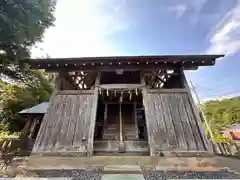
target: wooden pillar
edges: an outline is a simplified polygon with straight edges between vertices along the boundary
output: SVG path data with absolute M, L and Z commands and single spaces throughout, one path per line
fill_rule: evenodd
M 181 74 L 183 83 L 186 90 L 187 90 L 188 96 L 193 112 L 195 118 L 194 118 L 197 124 L 198 128 L 198 130 L 202 139 L 203 143 L 205 146 L 205 148 L 208 152 L 213 154 L 214 152 L 213 147 L 211 143 L 207 137 L 204 133 L 201 133 L 202 128 L 203 126 L 202 127 L 202 122 L 200 116 L 198 112 L 193 98 L 191 92 L 190 88 L 187 82 L 187 80 L 183 71 L 182 69 L 180 72 Z
M 59 72 L 55 78 L 54 82 L 55 84 L 55 88 L 58 90 L 62 90 L 63 88 L 61 87 L 63 87 L 62 83 L 62 79 L 60 74 Z
M 98 101 L 98 94 L 100 82 L 100 78 L 101 74 L 102 73 L 98 72 L 97 75 L 95 82 L 95 86 L 93 98 L 91 113 L 90 124 L 89 130 L 87 150 L 88 152 L 87 151 L 88 156 L 92 156 L 93 150 L 94 133 L 96 122 L 96 117 Z
M 35 153 L 39 151 L 40 151 L 45 148 L 42 142 L 45 141 L 44 133 L 46 128 L 47 128 L 48 123 L 46 118 L 44 117 L 47 116 L 47 113 L 45 113 L 42 119 L 41 126 L 40 126 L 38 134 L 36 139 L 34 145 L 32 152 L 36 152 Z M 59 90 L 55 90 L 52 94 L 51 99 L 50 97 L 49 103 L 52 103 L 53 99 L 56 95 L 58 91 Z
M 150 112 L 148 106 L 148 95 L 145 81 L 143 76 L 141 76 L 142 93 L 143 97 L 143 103 L 145 111 L 145 116 L 147 128 L 148 140 L 149 147 L 150 151 L 150 156 L 155 156 L 154 139 L 152 136 L 152 131 L 150 122 L 151 120 L 151 115 L 149 114 Z
M 27 116 L 26 118 L 27 120 L 25 121 L 27 121 L 22 131 L 21 132 L 19 139 L 20 139 L 20 144 L 21 148 L 24 148 L 25 144 L 26 145 L 28 138 L 28 134 L 32 124 L 32 119 L 30 119 L 30 116 Z
M 31 120 L 28 115 L 26 119 L 28 119 L 25 121 L 27 121 L 24 127 L 21 132 L 20 136 L 20 140 L 22 137 L 26 137 L 28 133 L 31 126 L 32 121 Z
M 32 124 L 30 128 L 30 131 L 28 137 L 30 139 L 32 139 L 33 133 L 34 133 L 39 120 L 40 120 L 40 117 L 35 117 L 33 120 Z

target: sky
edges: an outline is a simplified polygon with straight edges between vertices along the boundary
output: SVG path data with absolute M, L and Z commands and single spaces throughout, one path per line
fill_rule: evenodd
M 186 71 L 188 81 L 192 81 L 201 100 L 220 98 L 240 95 L 240 0 L 137 0 L 58 0 L 55 13 L 56 20 L 55 26 L 50 28 L 45 32 L 43 42 L 38 44 L 32 50 L 32 57 L 43 57 L 47 54 L 51 57 L 80 57 L 93 56 L 156 55 L 200 54 L 226 54 L 225 57 L 217 61 L 215 67 L 203 67 L 196 71 Z

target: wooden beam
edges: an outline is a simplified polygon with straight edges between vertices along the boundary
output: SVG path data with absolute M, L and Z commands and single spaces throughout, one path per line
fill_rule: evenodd
M 136 103 L 137 104 L 141 104 L 141 102 L 127 101 L 123 101 L 122 104 L 131 104 Z M 119 101 L 104 101 L 105 104 L 110 104 L 108 105 L 113 104 L 119 104 Z
M 39 117 L 35 117 L 33 120 L 32 124 L 30 128 L 30 133 L 29 131 L 28 139 L 31 139 L 36 128 L 38 121 Z
M 138 62 L 143 63 L 147 62 L 152 63 L 158 63 L 165 62 L 169 63 L 174 62 L 174 61 L 178 63 L 181 62 L 190 62 L 190 63 L 194 62 L 198 62 L 203 64 L 208 63 L 213 63 L 217 58 L 224 57 L 224 55 L 153 55 L 149 56 L 117 56 L 97 57 L 79 57 L 71 58 L 73 57 L 63 58 L 58 58 L 32 59 L 28 59 L 22 60 L 22 62 L 32 64 L 32 65 L 37 64 L 43 65 L 44 63 L 45 65 L 52 64 L 61 64 L 70 63 L 74 64 L 83 63 L 100 63 L 109 64 L 110 62 L 115 63 L 121 62 L 124 63 L 128 64 L 130 61 L 130 63 L 134 63 Z
M 56 95 L 70 95 L 85 94 L 94 94 L 94 91 L 92 90 L 65 90 L 63 91 L 58 91 L 57 90 Z
M 147 92 L 152 93 L 186 93 L 189 91 L 185 88 L 181 89 L 148 89 Z
M 200 122 L 202 122 L 199 115 L 198 111 L 193 98 L 191 92 L 190 88 L 187 82 L 187 80 L 183 71 L 180 71 L 181 73 L 182 80 L 184 84 L 185 89 L 187 89 L 188 96 L 193 112 L 195 118 L 193 119 L 196 121 L 198 129 L 199 132 L 203 142 L 204 142 L 206 150 L 207 150 L 211 153 L 214 153 L 214 151 L 210 141 L 207 139 L 206 135 L 201 133 L 202 127 L 202 123 Z
M 169 74 L 171 73 L 161 73 L 151 72 L 150 72 L 143 73 L 143 76 L 148 76 L 157 75 L 159 78 L 159 76 L 170 75 L 177 76 L 175 75 L 180 75 L 180 73 L 176 73 L 176 72 Z
M 91 115 L 90 122 L 88 138 L 88 148 L 87 146 L 88 152 L 88 156 L 92 156 L 93 150 L 94 136 L 96 121 L 97 110 L 98 100 L 98 92 L 99 88 L 98 88 L 100 84 L 101 73 L 99 72 L 98 72 L 95 82 L 95 87 L 94 91 L 92 107 L 90 117 Z
M 145 116 L 147 128 L 148 137 L 148 141 L 150 152 L 150 156 L 155 156 L 154 142 L 152 135 L 152 134 L 151 130 L 152 131 L 150 123 L 151 119 L 149 118 L 151 117 L 149 113 L 150 113 L 148 106 L 148 95 L 146 87 L 145 88 L 146 84 L 145 81 L 143 75 L 141 78 L 141 83 L 143 87 L 142 89 L 143 97 L 143 103 L 145 110 Z
M 36 69 L 46 69 L 46 71 L 53 72 L 60 72 L 58 71 L 67 72 L 81 71 L 88 72 L 93 72 L 104 71 L 106 72 L 111 71 L 115 71 L 118 69 L 122 69 L 128 71 L 142 71 L 140 70 L 148 71 L 164 69 L 173 70 L 182 68 L 180 66 L 164 64 L 152 65 L 141 64 L 143 65 L 138 64 L 140 65 L 109 65 L 103 66 L 99 65 L 91 66 L 75 66 L 57 67 L 50 67 L 52 68 L 46 67 L 36 67 Z
M 102 84 L 98 86 L 99 88 L 104 89 L 133 89 L 140 88 L 143 86 L 140 84 Z

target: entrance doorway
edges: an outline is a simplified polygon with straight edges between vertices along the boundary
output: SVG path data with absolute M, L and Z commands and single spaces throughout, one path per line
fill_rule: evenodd
M 135 155 L 149 155 L 148 139 L 147 138 L 145 118 L 143 105 L 141 99 L 134 99 L 130 100 L 123 99 L 123 101 L 120 105 L 119 99 L 108 99 L 107 101 L 102 97 L 98 105 L 98 109 L 95 132 L 94 148 L 94 152 L 98 155 L 105 155 L 106 153 L 109 155 L 116 155 L 116 153 L 122 155 L 128 155 L 126 154 Z M 124 148 L 124 151 L 121 149 Z
M 126 125 L 135 125 L 134 116 L 134 105 L 133 103 L 129 104 L 126 104 L 122 103 L 121 106 L 122 106 L 121 111 L 122 109 L 122 114 L 123 124 Z

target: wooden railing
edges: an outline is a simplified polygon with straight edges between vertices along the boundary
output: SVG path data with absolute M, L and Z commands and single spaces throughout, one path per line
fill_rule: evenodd
M 121 107 L 122 105 L 120 101 L 119 108 L 119 152 L 124 152 L 125 147 L 124 149 L 123 134 L 123 127 L 122 112 L 122 108 Z
M 8 152 L 16 150 L 19 148 L 21 143 L 19 138 L 1 138 L 0 141 L 0 150 L 2 151 L 6 151 Z
M 213 147 L 215 154 L 223 156 L 230 156 L 240 158 L 240 142 L 231 142 L 227 143 L 228 142 L 224 143 L 213 143 Z

